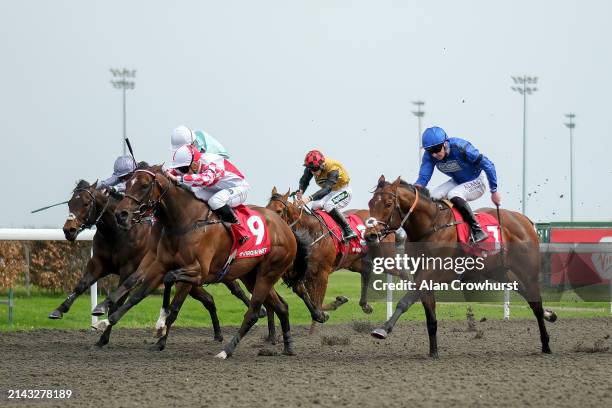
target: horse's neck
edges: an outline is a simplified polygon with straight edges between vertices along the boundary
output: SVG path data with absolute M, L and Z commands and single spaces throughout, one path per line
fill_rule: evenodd
M 99 220 L 96 226 L 97 230 L 101 230 L 107 233 L 117 231 L 117 226 L 114 214 L 118 201 L 97 191 L 94 196 L 96 201 L 96 211 L 95 218 Z
M 434 200 L 426 199 L 421 197 L 417 205 L 408 219 L 404 222 L 403 226 L 408 235 L 411 240 L 416 240 L 431 230 L 435 221 L 439 210 L 438 205 Z M 409 205 L 405 212 L 406 214 L 412 204 L 410 201 L 410 207 Z
M 158 214 L 158 217 L 164 226 L 174 228 L 180 228 L 189 226 L 207 214 L 210 210 L 207 204 L 196 198 L 191 192 L 169 183 L 168 189 L 160 202 L 161 210 Z
M 302 228 L 311 231 L 317 231 L 323 229 L 318 219 L 314 216 L 297 207 L 293 206 L 296 213 L 295 218 L 289 222 L 294 222 L 299 219 L 297 225 Z

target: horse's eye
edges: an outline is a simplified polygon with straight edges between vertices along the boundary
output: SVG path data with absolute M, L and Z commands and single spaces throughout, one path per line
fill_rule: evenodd
M 392 203 L 390 202 L 386 202 L 385 204 L 385 208 L 390 208 L 392 205 Z

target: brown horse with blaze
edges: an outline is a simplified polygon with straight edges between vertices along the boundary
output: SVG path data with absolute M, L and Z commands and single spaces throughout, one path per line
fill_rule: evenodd
M 118 206 L 115 212 L 119 224 L 127 228 L 135 223 L 143 212 L 154 211 L 163 227 L 155 258 L 147 267 L 146 275 L 166 274 L 165 280 L 164 309 L 168 311 L 165 334 L 157 343 L 163 348 L 171 326 L 192 286 L 240 279 L 252 293 L 250 304 L 238 332 L 217 356 L 224 359 L 232 355 L 237 345 L 258 319 L 262 304 L 279 316 L 282 328 L 285 354 L 293 355 L 287 305 L 274 289 L 274 285 L 285 273 L 304 275 L 306 261 L 305 244 L 276 213 L 265 208 L 253 207 L 261 216 L 270 236 L 270 250 L 262 256 L 236 259 L 225 273 L 220 274 L 229 258 L 233 242 L 228 226 L 217 217 L 206 203 L 196 198 L 191 191 L 174 183 L 165 175 L 160 166 L 137 170 L 127 184 L 126 197 Z M 131 305 L 130 300 L 109 318 L 109 322 L 114 325 Z M 176 291 L 172 304 L 168 305 L 170 287 L 176 282 Z
M 430 199 L 427 189 L 417 188 L 405 182 L 398 177 L 393 183 L 388 183 L 382 175 L 369 203 L 371 218 L 367 223 L 366 239 L 373 248 L 379 246 L 381 236 L 402 227 L 408 235 L 407 250 L 416 243 L 426 243 L 437 248 L 435 255 L 444 259 L 451 257 L 466 256 L 465 247 L 457 246 L 458 238 L 453 213 L 445 202 Z M 502 282 L 516 282 L 519 294 L 527 300 L 537 320 L 543 353 L 550 353 L 549 339 L 544 320 L 555 321 L 557 316 L 551 311 L 543 310 L 539 284 L 539 243 L 537 234 L 533 225 L 527 217 L 514 211 L 484 208 L 477 211 L 487 213 L 501 222 L 501 240 L 502 250 L 485 258 L 484 267 L 481 271 L 474 270 L 461 279 L 473 279 L 484 278 Z M 385 322 L 382 328 L 375 329 L 371 335 L 382 340 L 390 333 L 401 315 L 417 300 L 421 300 L 425 311 L 430 345 L 430 356 L 437 359 L 437 323 L 435 309 L 435 298 L 432 290 L 410 290 L 398 303 L 392 317 Z M 453 269 L 441 269 L 434 266 L 417 270 L 415 277 L 416 288 L 421 288 L 423 282 L 448 283 L 459 278 Z

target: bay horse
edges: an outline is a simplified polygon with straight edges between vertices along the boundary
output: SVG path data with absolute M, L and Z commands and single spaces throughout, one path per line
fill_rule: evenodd
M 161 231 L 161 226 L 148 219 L 129 230 L 119 228 L 114 215 L 115 208 L 123 196 L 105 189 L 97 189 L 97 181 L 90 185 L 86 180 L 79 180 L 68 203 L 69 215 L 63 227 L 65 238 L 69 241 L 74 241 L 82 230 L 96 226 L 92 244 L 92 256 L 88 261 L 83 275 L 67 298 L 54 310 L 49 315 L 49 319 L 61 319 L 68 312 L 74 301 L 94 283 L 107 275 L 119 275 L 119 286 L 132 276 L 147 253 L 155 250 Z M 196 287 L 189 293 L 193 298 L 201 302 L 210 314 L 214 330 L 215 339 L 222 341 L 221 331 L 213 297 L 202 288 Z M 127 292 L 113 303 L 108 297 L 99 307 L 103 314 L 107 309 L 110 315 L 122 304 L 126 297 Z M 102 334 L 96 345 L 101 347 L 109 342 L 112 327 L 105 325 L 102 320 L 96 327 L 104 329 Z M 236 282 L 228 282 L 227 286 L 232 293 L 248 305 L 249 299 Z
M 278 315 L 281 323 L 285 355 L 294 355 L 286 302 L 276 292 L 273 286 L 285 273 L 303 275 L 306 269 L 308 242 L 292 231 L 286 223 L 274 212 L 264 208 L 252 206 L 262 217 L 270 238 L 270 251 L 259 257 L 237 259 L 221 274 L 230 255 L 233 242 L 229 227 L 217 217 L 206 203 L 196 198 L 190 190 L 171 181 L 164 173 L 161 166 L 154 166 L 149 168 L 136 170 L 128 182 L 125 197 L 118 205 L 115 213 L 118 223 L 126 229 L 137 222 L 143 212 L 153 211 L 163 227 L 155 258 L 145 266 L 147 276 L 164 276 L 165 291 L 163 308 L 168 314 L 165 324 L 165 332 L 156 345 L 160 350 L 164 348 L 171 325 L 175 320 L 187 294 L 192 286 L 241 279 L 252 294 L 249 307 L 245 314 L 239 331 L 216 357 L 223 359 L 230 357 L 241 339 L 257 321 L 262 304 Z M 109 324 L 114 325 L 147 291 L 130 298 L 114 313 L 109 316 Z M 169 305 L 170 289 L 176 282 L 176 290 L 174 298 Z
M 325 225 L 316 217 L 290 201 L 290 190 L 281 195 L 275 186 L 271 193 L 267 208 L 277 213 L 292 228 L 307 232 L 314 241 L 308 259 L 308 266 L 303 280 L 295 285 L 290 285 L 295 293 L 303 300 L 311 314 L 312 321 L 310 333 L 314 332 L 315 322 L 324 323 L 329 317 L 326 311 L 335 310 L 349 300 L 341 295 L 333 303 L 322 305 L 325 295 L 330 274 L 339 269 L 346 269 L 361 274 L 361 295 L 359 303 L 364 313 L 372 313 L 373 309 L 367 302 L 367 280 L 369 272 L 369 267 L 363 264 L 369 262 L 366 253 L 342 255 L 336 253 L 334 239 Z M 345 214 L 355 214 L 365 223 L 369 215 L 369 210 L 349 210 Z
M 387 182 L 382 174 L 369 204 L 371 219 L 367 221 L 366 240 L 373 246 L 379 245 L 379 238 L 389 232 L 403 227 L 408 236 L 407 247 L 410 243 L 421 242 L 444 244 L 447 248 L 446 253 L 439 254 L 453 257 L 465 255 L 462 249 L 457 249 L 458 236 L 453 213 L 445 202 L 431 199 L 427 189 L 414 186 L 398 178 L 392 183 Z M 544 320 L 553 322 L 557 319 L 553 311 L 543 309 L 539 284 L 539 245 L 538 236 L 532 223 L 527 217 L 517 212 L 506 210 L 498 210 L 501 220 L 501 243 L 505 246 L 514 246 L 521 252 L 517 255 L 505 257 L 503 249 L 496 255 L 487 256 L 483 271 L 477 271 L 480 277 L 503 282 L 513 281 L 518 282 L 518 293 L 527 300 L 537 320 L 543 353 L 551 353 L 549 339 Z M 373 329 L 372 336 L 384 340 L 392 330 L 401 315 L 414 303 L 420 299 L 424 308 L 429 339 L 429 355 L 434 358 L 438 358 L 437 335 L 437 324 L 434 293 L 430 290 L 411 290 L 399 300 L 393 315 L 384 324 L 382 328 Z M 423 281 L 438 283 L 450 282 L 458 278 L 453 269 L 421 268 L 415 275 L 416 288 L 420 288 Z M 494 208 L 481 208 L 478 212 L 488 213 L 500 221 Z

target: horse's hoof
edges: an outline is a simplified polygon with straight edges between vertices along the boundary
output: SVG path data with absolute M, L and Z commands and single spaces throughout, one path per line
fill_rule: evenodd
M 262 318 L 267 316 L 267 310 L 263 307 L 262 307 L 259 312 L 258 317 L 258 318 Z
M 276 345 L 277 343 L 276 336 L 274 335 L 268 335 L 264 340 L 264 342 L 268 343 L 272 345 Z
M 228 358 L 229 357 L 226 351 L 222 351 L 216 355 L 215 354 L 215 358 L 221 359 L 224 360 Z
M 547 354 L 552 354 L 552 352 L 550 348 L 548 347 L 546 347 L 542 349 L 542 353 Z
M 321 313 L 316 313 L 312 316 L 312 320 L 313 320 L 318 323 L 325 323 L 329 318 L 329 314 L 325 312 L 319 312 Z
M 214 340 L 218 342 L 222 342 L 223 340 L 223 335 L 221 334 L 215 334 L 214 336 Z
M 95 348 L 95 349 L 102 350 L 104 346 L 108 344 L 108 342 L 106 341 L 100 340 L 94 344 Z
M 156 351 L 160 352 L 164 350 L 165 349 L 165 345 L 158 343 L 154 343 L 150 348 L 151 351 Z
M 285 348 L 282 353 L 283 355 L 290 356 L 296 356 L 296 355 L 295 351 L 291 348 Z
M 167 326 L 163 326 L 163 327 L 157 327 L 154 334 L 156 338 L 160 338 L 166 335 L 167 331 Z
M 94 316 L 101 316 L 105 314 L 106 314 L 106 307 L 105 307 L 102 305 L 98 305 L 92 310 L 91 314 Z
M 429 353 L 430 358 L 435 359 L 435 360 L 439 359 L 439 356 L 437 351 L 435 352 L 430 352 L 430 355 Z
M 555 312 L 551 310 L 547 309 L 545 309 L 544 312 L 544 319 L 552 323 L 554 323 L 557 319 L 558 318 Z
M 56 320 L 56 319 L 60 319 L 63 317 L 63 313 L 58 310 L 55 310 L 49 314 L 48 318 Z
M 371 336 L 375 338 L 383 340 L 387 338 L 388 334 L 386 330 L 382 328 L 376 328 L 378 329 L 374 329 L 371 333 Z
M 340 306 L 348 302 L 350 300 L 345 296 L 337 296 L 336 298 L 337 306 Z
M 102 320 L 101 320 L 96 323 L 91 325 L 92 328 L 98 331 L 105 331 L 110 325 L 109 321 L 106 319 Z
M 362 310 L 364 313 L 369 314 L 373 313 L 373 307 L 366 303 L 365 305 L 361 305 Z

